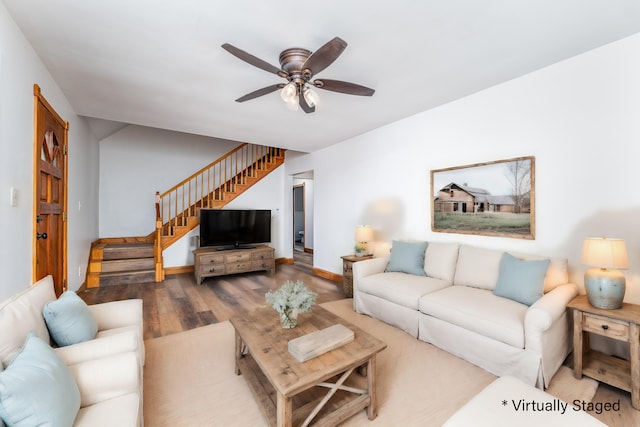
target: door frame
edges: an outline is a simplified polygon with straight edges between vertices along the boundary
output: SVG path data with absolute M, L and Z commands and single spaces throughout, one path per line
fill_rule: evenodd
M 61 147 L 63 150 L 63 154 L 62 158 L 64 170 L 63 174 L 62 207 L 62 227 L 61 225 L 62 253 L 59 262 L 62 274 L 62 284 L 55 284 L 61 287 L 62 291 L 66 290 L 68 285 L 67 264 L 67 227 L 68 175 L 68 140 L 69 122 L 62 119 L 52 106 L 44 97 L 38 84 L 34 84 L 33 90 L 34 96 L 33 135 L 33 187 L 32 192 L 33 196 L 32 229 L 32 282 L 38 281 L 37 274 L 37 232 L 38 227 L 37 218 L 39 210 L 39 205 L 38 182 L 40 179 L 40 166 L 41 146 L 42 142 L 39 137 L 37 132 L 38 122 L 38 104 L 40 103 L 55 119 L 64 129 L 64 133 L 62 136 Z

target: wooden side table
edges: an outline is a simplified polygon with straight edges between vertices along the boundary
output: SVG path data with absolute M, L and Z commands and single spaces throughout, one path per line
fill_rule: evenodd
M 583 374 L 616 387 L 631 392 L 631 404 L 635 409 L 640 410 L 640 305 L 624 303 L 620 309 L 607 310 L 594 307 L 589 304 L 586 294 L 577 297 L 567 305 L 573 310 L 574 334 L 573 338 L 574 354 L 574 376 L 579 380 Z M 630 343 L 630 361 L 607 355 L 597 351 L 590 349 L 589 334 L 595 334 Z
M 364 260 L 373 258 L 373 255 L 361 256 L 350 255 L 346 255 L 341 257 L 343 260 L 343 287 L 345 295 L 349 298 L 353 297 L 353 278 L 352 265 L 356 262 Z

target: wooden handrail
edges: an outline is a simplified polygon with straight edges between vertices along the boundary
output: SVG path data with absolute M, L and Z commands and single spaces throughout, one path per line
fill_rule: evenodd
M 163 193 L 156 192 L 156 220 L 162 221 L 163 227 L 168 228 L 186 224 L 187 217 L 196 217 L 198 208 L 213 207 L 214 202 L 224 200 L 224 193 L 233 192 L 239 184 L 246 184 L 248 178 L 257 176 L 259 170 L 265 169 L 265 164 L 273 161 L 274 157 L 282 154 L 281 149 L 270 147 L 243 143 L 198 171 Z
M 244 147 L 250 144 L 246 143 L 242 143 L 242 144 L 225 154 L 213 162 L 208 165 L 204 167 L 179 183 L 175 185 L 160 195 L 161 198 L 183 186 L 184 184 L 201 175 L 206 171 L 211 168 L 216 164 L 221 162 L 228 157 L 239 151 Z M 159 194 L 159 192 L 156 193 Z

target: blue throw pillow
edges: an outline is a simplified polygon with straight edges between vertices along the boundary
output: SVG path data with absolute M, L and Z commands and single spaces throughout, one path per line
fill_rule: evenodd
M 504 253 L 500 264 L 499 277 L 493 293 L 498 296 L 505 297 L 529 306 L 536 302 L 543 295 L 544 287 L 544 281 L 550 262 L 548 259 L 540 260 L 522 260 L 513 256 L 508 253 Z
M 58 300 L 52 301 L 45 305 L 43 313 L 46 324 L 53 339 L 58 346 L 66 346 L 90 340 L 95 338 L 98 329 L 97 320 L 85 302 L 72 291 L 67 291 L 62 294 Z
M 386 272 L 402 272 L 416 275 L 425 276 L 424 265 L 425 252 L 428 244 L 428 242 L 412 242 L 392 241 L 392 248 L 388 264 L 386 268 Z
M 66 427 L 72 426 L 79 410 L 81 401 L 79 389 L 70 370 L 59 358 L 54 352 L 51 347 L 34 334 L 30 333 L 22 350 L 5 370 L 0 373 L 0 416 L 8 425 L 17 427 L 36 426 Z

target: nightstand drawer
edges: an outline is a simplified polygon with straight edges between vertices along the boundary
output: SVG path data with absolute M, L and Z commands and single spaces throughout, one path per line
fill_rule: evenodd
M 628 322 L 621 322 L 608 318 L 592 314 L 584 313 L 583 316 L 583 330 L 589 332 L 619 340 L 625 341 L 629 342 L 629 326 Z

